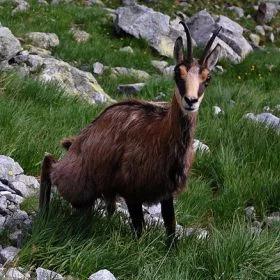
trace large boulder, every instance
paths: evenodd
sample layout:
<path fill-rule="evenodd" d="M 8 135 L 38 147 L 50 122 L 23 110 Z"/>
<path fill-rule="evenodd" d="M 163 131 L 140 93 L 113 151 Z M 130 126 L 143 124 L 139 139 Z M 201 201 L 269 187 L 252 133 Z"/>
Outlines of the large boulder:
<path fill-rule="evenodd" d="M 248 53 L 252 51 L 252 47 L 248 42 L 243 36 L 243 28 L 239 24 L 224 16 L 220 16 L 215 20 L 206 10 L 202 10 L 193 16 L 187 23 L 193 38 L 200 47 L 204 47 L 207 43 L 211 36 L 214 31 L 221 26 L 222 28 L 217 38 L 213 45 L 213 49 L 218 42 L 222 47 L 222 57 L 229 59 L 234 62 L 240 62 Z"/>
<path fill-rule="evenodd" d="M 63 61 L 50 56 L 51 57 L 44 57 L 34 54 L 30 54 L 27 50 L 13 57 L 13 63 L 9 63 L 8 67 L 15 70 L 19 72 L 24 70 L 28 74 L 29 74 L 43 82 L 56 84 L 68 94 L 77 96 L 92 104 L 107 103 L 115 101 L 109 97 L 104 91 L 91 73 L 80 70 Z"/>
<path fill-rule="evenodd" d="M 8 28 L 4 27 L 0 27 L 0 61 L 8 60 L 10 59 L 14 56 L 20 51 L 22 50 L 21 45 L 19 41 L 12 33 Z"/>
<path fill-rule="evenodd" d="M 178 36 L 184 36 L 182 25 L 178 29 L 178 23 L 174 22 L 170 22 L 170 16 L 157 12 L 150 8 L 141 5 L 136 4 L 123 7 L 117 8 L 116 13 L 117 17 L 116 18 L 115 25 L 117 29 L 125 32 L 137 38 L 141 38 L 146 39 L 150 46 L 157 50 L 161 55 L 172 57 L 173 53 L 174 43 Z"/>

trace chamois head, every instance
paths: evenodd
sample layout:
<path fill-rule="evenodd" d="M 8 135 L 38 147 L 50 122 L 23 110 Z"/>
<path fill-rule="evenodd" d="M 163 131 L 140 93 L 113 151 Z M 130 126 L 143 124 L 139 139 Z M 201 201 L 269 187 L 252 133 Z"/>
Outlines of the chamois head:
<path fill-rule="evenodd" d="M 197 60 L 193 58 L 192 49 L 192 41 L 189 29 L 185 23 L 182 20 L 180 23 L 184 26 L 187 39 L 187 53 L 184 52 L 183 40 L 181 36 L 176 39 L 174 50 L 174 55 L 176 62 L 175 73 L 176 93 L 177 100 L 184 114 L 197 111 L 203 98 L 205 89 L 210 81 L 211 78 L 210 73 L 215 66 L 219 58 L 221 47 L 219 44 L 210 52 L 213 43 L 221 28 L 215 31 L 206 46 L 201 59 Z"/>

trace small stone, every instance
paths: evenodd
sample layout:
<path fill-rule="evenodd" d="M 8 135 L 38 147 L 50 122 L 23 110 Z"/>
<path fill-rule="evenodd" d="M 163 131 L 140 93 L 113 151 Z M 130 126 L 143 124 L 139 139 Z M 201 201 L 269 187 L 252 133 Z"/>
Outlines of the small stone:
<path fill-rule="evenodd" d="M 29 10 L 30 8 L 30 7 L 29 3 L 23 0 L 19 1 L 18 0 L 18 4 L 16 8 L 12 10 L 12 16 L 13 16 L 18 13 L 21 12 L 25 12 Z"/>
<path fill-rule="evenodd" d="M 102 75 L 104 73 L 104 69 L 105 69 L 103 64 L 99 62 L 95 62 L 93 65 L 93 73 L 97 75 Z"/>
<path fill-rule="evenodd" d="M 224 113 L 222 109 L 218 106 L 213 106 L 213 109 L 214 113 L 213 111 L 214 116 L 217 116 Z"/>
<path fill-rule="evenodd" d="M 70 32 L 72 33 L 74 40 L 78 43 L 84 43 L 88 41 L 90 37 L 90 34 L 85 31 L 77 29 L 79 28 L 74 27 L 72 28 L 71 28 Z"/>
<path fill-rule="evenodd" d="M 162 73 L 163 73 L 164 69 L 168 66 L 168 62 L 165 61 L 153 60 L 152 59 L 151 63 L 154 67 Z"/>
<path fill-rule="evenodd" d="M 269 106 L 266 106 L 262 109 L 266 112 L 269 112 L 271 110 Z"/>
<path fill-rule="evenodd" d="M 260 39 L 259 35 L 251 33 L 249 36 L 249 37 L 251 41 L 255 46 L 259 46 L 260 42 Z"/>
<path fill-rule="evenodd" d="M 280 118 L 279 118 L 274 115 L 270 113 L 263 113 L 255 115 L 252 113 L 248 113 L 244 115 L 244 118 L 248 119 L 254 122 L 257 122 L 265 124 L 268 128 L 269 127 L 273 128 L 280 132 Z"/>
<path fill-rule="evenodd" d="M 8 262 L 13 261 L 19 251 L 19 249 L 15 247 L 11 246 L 5 248 L 0 251 L 0 257 L 3 263 Z"/>
<path fill-rule="evenodd" d="M 249 206 L 244 209 L 245 213 L 246 220 L 251 223 L 252 222 L 256 220 L 256 214 L 254 206 Z"/>
<path fill-rule="evenodd" d="M 145 85 L 145 83 L 136 83 L 134 84 L 122 84 L 118 86 L 117 90 L 122 93 L 128 95 L 134 95 L 142 90 L 142 89 Z"/>
<path fill-rule="evenodd" d="M 134 53 L 133 49 L 129 46 L 124 47 L 119 49 L 120 52 L 124 52 L 132 54 Z"/>
<path fill-rule="evenodd" d="M 278 223 L 276 224 L 280 223 L 280 212 L 275 212 L 271 213 L 268 217 L 266 217 L 265 222 L 269 228 L 270 227 L 273 226 L 271 225 Z"/>
<path fill-rule="evenodd" d="M 155 101 L 160 101 L 165 99 L 166 95 L 165 93 L 162 92 L 158 93 L 159 94 L 155 97 Z"/>
<path fill-rule="evenodd" d="M 39 268 L 36 269 L 37 279 L 38 280 L 63 280 L 63 276 L 62 275 L 50 270 L 39 267 Z"/>
<path fill-rule="evenodd" d="M 259 25 L 258 24 L 255 28 L 256 33 L 262 36 L 265 36 L 265 30 L 263 26 Z"/>
<path fill-rule="evenodd" d="M 195 152 L 198 151 L 200 151 L 202 153 L 206 152 L 206 153 L 210 152 L 210 151 L 209 147 L 200 141 L 196 139 L 194 139 L 193 148 Z"/>
<path fill-rule="evenodd" d="M 224 73 L 224 70 L 222 66 L 220 65 L 216 65 L 215 67 L 215 71 L 218 73 Z"/>
<path fill-rule="evenodd" d="M 110 271 L 106 269 L 103 269 L 89 276 L 88 280 L 117 280 L 114 276 Z"/>
<path fill-rule="evenodd" d="M 136 78 L 140 80 L 148 80 L 150 77 L 150 75 L 146 72 L 142 70 L 132 69 L 134 68 L 118 67 L 114 67 L 112 68 L 111 69 L 111 73 L 115 76 L 131 76 Z"/>
<path fill-rule="evenodd" d="M 172 66 L 165 67 L 163 71 L 163 75 L 170 77 L 173 77 L 174 73 L 174 71 L 175 65 L 170 65 Z"/>
<path fill-rule="evenodd" d="M 232 6 L 228 8 L 229 10 L 235 13 L 238 18 L 240 18 L 244 17 L 244 10 L 241 8 L 236 6 Z"/>

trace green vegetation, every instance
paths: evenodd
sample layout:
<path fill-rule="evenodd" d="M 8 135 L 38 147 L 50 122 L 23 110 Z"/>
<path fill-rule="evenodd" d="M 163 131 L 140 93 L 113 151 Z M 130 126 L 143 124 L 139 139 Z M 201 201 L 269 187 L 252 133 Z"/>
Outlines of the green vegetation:
<path fill-rule="evenodd" d="M 255 205 L 259 220 L 272 211 L 279 211 L 280 191 L 280 138 L 273 130 L 243 119 L 244 114 L 250 112 L 262 112 L 264 106 L 274 107 L 280 103 L 279 91 L 280 59 L 278 50 L 271 49 L 253 53 L 242 63 L 235 66 L 224 63 L 225 73 L 214 77 L 206 93 L 200 112 L 196 137 L 208 145 L 211 151 L 208 155 L 197 155 L 190 178 L 188 190 L 179 197 L 176 206 L 178 222 L 185 226 L 203 226 L 211 232 L 208 240 L 187 239 L 178 243 L 177 249 L 169 250 L 165 247 L 163 230 L 150 228 L 139 241 L 133 240 L 129 227 L 120 223 L 119 216 L 110 220 L 96 213 L 85 217 L 71 211 L 70 206 L 58 198 L 53 199 L 49 216 L 37 218 L 20 254 L 18 264 L 22 266 L 40 266 L 84 279 L 98 269 L 107 268 L 120 279 L 280 279 L 280 255 L 279 226 L 262 232 L 261 236 L 252 236 L 244 220 L 244 206 Z M 152 76 L 138 97 L 151 100 L 161 92 L 165 92 L 167 101 L 172 96 L 173 81 L 159 75 L 150 64 L 150 60 L 160 58 L 143 42 L 127 36 L 121 37 L 114 34 L 111 21 L 102 10 L 72 4 L 44 7 L 38 6 L 34 0 L 30 12 L 11 17 L 11 5 L 6 3 L 0 11 L 1 23 L 19 37 L 30 31 L 56 32 L 60 39 L 60 46 L 54 50 L 54 55 L 74 65 L 91 67 L 92 63 L 99 61 L 106 65 L 131 67 L 149 72 Z M 1 73 L 0 78 L 0 154 L 9 155 L 19 162 L 28 174 L 38 175 L 44 151 L 59 157 L 63 154 L 58 142 L 64 137 L 78 133 L 87 124 L 103 109 L 63 95 L 62 91 L 50 85 L 43 85 L 36 81 L 15 75 Z M 130 77 L 113 78 L 107 73 L 97 80 L 110 95 L 119 100 L 124 98 L 116 93 L 117 84 L 136 80 Z M 88 42 L 79 46 L 69 32 L 72 24 L 78 24 L 93 36 Z M 221 106 L 226 113 L 218 117 L 213 116 L 213 105 Z M 30 199 L 21 208 L 32 212 L 37 203 Z M 120 53 L 117 49 L 129 45 L 133 47 L 134 54 Z M 168 4 L 155 8 L 171 11 Z"/>

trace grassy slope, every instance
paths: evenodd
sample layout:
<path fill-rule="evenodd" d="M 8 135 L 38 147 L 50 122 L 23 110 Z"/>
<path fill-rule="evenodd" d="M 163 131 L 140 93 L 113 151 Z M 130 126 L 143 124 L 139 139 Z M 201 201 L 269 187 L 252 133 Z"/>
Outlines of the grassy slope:
<path fill-rule="evenodd" d="M 243 209 L 248 204 L 254 204 L 260 218 L 268 212 L 279 210 L 280 189 L 279 158 L 280 147 L 279 136 L 270 129 L 246 121 L 241 117 L 248 112 L 261 112 L 265 105 L 274 106 L 280 103 L 278 89 L 280 85 L 279 76 L 280 57 L 278 51 L 270 51 L 253 53 L 242 64 L 235 66 L 226 65 L 226 73 L 221 76 L 216 76 L 208 90 L 200 112 L 197 137 L 210 146 L 211 155 L 198 155 L 192 171 L 188 191 L 181 196 L 176 205 L 178 220 L 181 224 L 188 226 L 205 226 L 212 232 L 209 241 L 187 240 L 179 243 L 177 250 L 168 252 L 163 243 L 163 231 L 153 229 L 145 234 L 139 242 L 132 240 L 129 229 L 125 226 L 121 226 L 117 217 L 110 221 L 99 216 L 85 217 L 70 214 L 70 208 L 58 199 L 53 204 L 53 211 L 46 221 L 39 217 L 30 236 L 21 252 L 19 263 L 23 265 L 43 266 L 67 274 L 84 278 L 97 269 L 108 268 L 120 279 L 278 279 L 280 262 L 279 227 L 265 232 L 259 237 L 252 238 L 247 230 L 243 217 Z M 1 75 L 0 91 L 0 154 L 10 155 L 20 162 L 28 173 L 38 174 L 40 161 L 45 150 L 59 156 L 63 153 L 58 143 L 62 137 L 76 133 L 95 116 L 103 108 L 90 106 L 74 99 L 65 97 L 55 88 L 43 85 L 28 79 Z M 10 17 L 10 5 L 0 10 L 1 22 L 19 36 L 29 31 L 45 31 L 58 33 L 62 44 L 54 51 L 55 55 L 76 65 L 89 65 L 98 60 L 108 65 L 133 67 L 146 70 L 153 76 L 141 93 L 141 98 L 151 99 L 161 91 L 166 92 L 168 100 L 172 92 L 173 82 L 158 75 L 150 64 L 150 58 L 157 58 L 145 43 L 129 37 L 120 38 L 113 34 L 111 21 L 99 9 L 78 7 L 70 5 L 44 8 L 33 5 L 33 10 L 26 14 Z M 92 39 L 84 45 L 75 44 L 69 32 L 72 23 L 79 24 L 92 35 Z M 99 80 L 102 86 L 113 96 L 122 99 L 115 93 L 118 82 L 135 81 L 131 78 L 123 77 L 113 79 L 107 74 Z M 225 116 L 213 117 L 212 105 L 219 105 L 225 110 Z M 134 55 L 117 52 L 119 47 L 130 45 L 136 50 Z M 232 107 L 229 100 L 234 100 L 236 105 Z M 275 65 L 270 72 L 266 66 Z"/>

